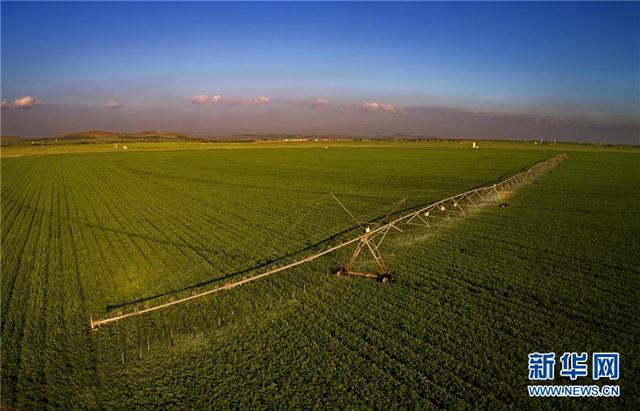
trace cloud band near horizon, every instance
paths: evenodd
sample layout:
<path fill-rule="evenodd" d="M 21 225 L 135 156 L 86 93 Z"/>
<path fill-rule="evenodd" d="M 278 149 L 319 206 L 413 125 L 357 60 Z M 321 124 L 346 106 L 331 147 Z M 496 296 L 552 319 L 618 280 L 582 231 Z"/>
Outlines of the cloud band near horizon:
<path fill-rule="evenodd" d="M 557 117 L 486 110 L 472 110 L 438 105 L 403 106 L 371 100 L 359 103 L 333 102 L 326 98 L 304 99 L 290 99 L 261 96 L 253 98 L 228 98 L 218 94 L 198 94 L 191 97 L 169 100 L 162 106 L 144 107 L 112 101 L 96 106 L 65 105 L 31 96 L 25 96 L 3 104 L 2 134 L 7 135 L 19 135 L 27 137 L 58 135 L 82 130 L 95 129 L 118 131 L 131 131 L 149 129 L 180 132 L 201 136 L 225 136 L 237 134 L 332 134 L 366 136 L 403 134 L 449 138 L 532 139 L 536 138 L 579 141 L 614 142 L 629 144 L 640 144 L 640 126 L 637 122 L 604 120 L 585 117 Z"/>

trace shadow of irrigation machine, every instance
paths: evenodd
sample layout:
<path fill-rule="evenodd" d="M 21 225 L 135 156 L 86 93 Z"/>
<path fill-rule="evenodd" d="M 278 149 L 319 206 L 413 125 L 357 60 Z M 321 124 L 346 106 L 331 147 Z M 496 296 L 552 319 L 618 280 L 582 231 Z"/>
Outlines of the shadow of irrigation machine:
<path fill-rule="evenodd" d="M 111 323 L 131 317 L 138 316 L 192 300 L 221 291 L 228 290 L 285 270 L 304 264 L 348 246 L 355 244 L 355 249 L 349 261 L 337 270 L 338 275 L 358 276 L 371 278 L 383 283 L 394 283 L 396 278 L 389 272 L 378 250 L 391 230 L 405 232 L 415 229 L 432 228 L 438 221 L 449 220 L 457 216 L 463 216 L 473 209 L 483 205 L 499 203 L 501 207 L 505 205 L 502 201 L 509 194 L 523 185 L 529 183 L 538 176 L 552 168 L 567 158 L 564 153 L 538 163 L 525 170 L 499 182 L 473 189 L 439 201 L 415 208 L 390 221 L 387 221 L 407 199 L 402 200 L 392 207 L 385 217 L 376 222 L 366 222 L 358 221 L 353 214 L 335 195 L 331 195 L 358 225 L 362 231 L 362 234 L 331 247 L 282 266 L 276 267 L 243 279 L 230 282 L 215 288 L 196 293 L 153 306 L 148 306 L 125 313 L 119 312 L 113 316 L 98 320 L 90 319 L 90 328 L 94 330 Z M 357 271 L 353 267 L 364 249 L 372 255 L 379 272 Z"/>

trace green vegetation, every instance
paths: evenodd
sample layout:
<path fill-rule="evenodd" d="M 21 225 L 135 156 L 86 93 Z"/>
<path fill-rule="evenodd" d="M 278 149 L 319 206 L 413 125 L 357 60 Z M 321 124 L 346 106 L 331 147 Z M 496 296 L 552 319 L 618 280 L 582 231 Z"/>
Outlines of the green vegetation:
<path fill-rule="evenodd" d="M 511 403 L 520 408 L 566 406 L 638 408 L 640 395 L 640 297 L 640 240 L 638 151 L 576 148 L 499 143 L 473 150 L 463 144 L 379 143 L 284 144 L 227 145 L 228 150 L 186 150 L 201 143 L 175 143 L 180 150 L 79 153 L 9 158 L 2 149 L 2 405 L 22 409 L 136 408 L 325 407 L 381 407 L 496 408 Z M 380 250 L 399 281 L 391 287 L 363 279 L 326 275 L 348 257 L 348 251 L 234 290 L 89 332 L 89 318 L 162 301 L 254 272 L 258 267 L 289 260 L 311 248 L 322 247 L 356 232 L 350 219 L 327 194 L 334 191 L 362 220 L 378 217 L 400 198 L 407 197 L 410 208 L 487 183 L 558 153 L 565 150 L 570 159 L 510 197 L 506 208 L 488 207 L 425 233 L 393 235 Z M 536 351 L 620 351 L 621 358 L 620 399 L 546 400 L 527 398 L 527 354 Z M 161 144 L 149 143 L 148 150 L 163 150 Z"/>

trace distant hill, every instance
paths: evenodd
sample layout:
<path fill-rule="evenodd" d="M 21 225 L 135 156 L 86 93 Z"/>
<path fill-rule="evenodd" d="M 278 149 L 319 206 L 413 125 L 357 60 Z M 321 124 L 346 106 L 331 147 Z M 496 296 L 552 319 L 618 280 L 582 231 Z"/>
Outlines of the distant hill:
<path fill-rule="evenodd" d="M 171 132 L 166 133 L 150 130 L 130 133 L 128 132 L 117 132 L 97 130 L 89 130 L 48 137 L 34 138 L 26 138 L 14 136 L 0 136 L 0 144 L 4 146 L 13 145 L 22 145 L 33 144 L 33 142 L 48 144 L 78 144 L 99 143 L 122 142 L 175 141 L 198 141 L 203 140 L 183 133 Z"/>
<path fill-rule="evenodd" d="M 122 133 L 115 132 L 94 130 L 84 131 L 72 133 L 60 136 L 52 137 L 55 138 L 66 138 L 64 137 L 71 138 L 76 137 L 101 139 L 106 138 L 118 138 Z"/>
<path fill-rule="evenodd" d="M 159 138 L 182 139 L 193 139 L 193 137 L 183 133 L 171 132 L 167 133 L 163 133 L 155 131 L 143 131 L 139 132 L 133 133 L 130 135 L 138 138 L 155 137 Z"/>
<path fill-rule="evenodd" d="M 335 134 L 325 134 L 321 135 L 309 134 L 237 134 L 228 136 L 206 137 L 198 137 L 183 133 L 175 132 L 161 132 L 153 130 L 146 130 L 135 132 L 119 132 L 99 130 L 88 130 L 46 137 L 33 137 L 1 136 L 0 143 L 3 146 L 45 144 L 43 145 L 58 144 L 89 144 L 137 142 L 161 142 L 165 141 L 184 142 L 225 142 L 283 141 L 288 142 L 311 141 L 354 140 L 354 141 L 367 140 L 434 140 L 438 137 L 428 137 L 404 135 L 366 137 Z"/>
<path fill-rule="evenodd" d="M 126 141 L 130 142 L 143 140 L 144 141 L 188 141 L 197 139 L 186 134 L 174 132 L 165 133 L 151 130 L 131 133 L 125 133 L 95 130 L 91 130 L 72 133 L 59 136 L 49 137 L 47 139 L 61 140 L 65 141 L 74 140 L 85 140 L 88 142 L 94 142 L 103 141 L 107 142 L 116 141 Z"/>
<path fill-rule="evenodd" d="M 0 136 L 0 146 L 3 146 L 16 145 L 20 144 L 23 140 L 21 137 L 15 136 L 6 136 L 2 135 L 4 136 Z"/>

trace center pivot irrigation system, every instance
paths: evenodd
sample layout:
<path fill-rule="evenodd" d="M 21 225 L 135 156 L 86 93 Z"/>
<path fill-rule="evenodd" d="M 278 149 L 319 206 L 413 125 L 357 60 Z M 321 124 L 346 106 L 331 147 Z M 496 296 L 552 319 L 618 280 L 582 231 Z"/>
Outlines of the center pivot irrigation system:
<path fill-rule="evenodd" d="M 380 246 L 391 230 L 403 232 L 410 228 L 423 227 L 431 228 L 434 223 L 443 219 L 448 220 L 457 215 L 465 215 L 469 210 L 497 200 L 503 195 L 508 193 L 531 181 L 567 158 L 564 153 L 533 165 L 534 166 L 497 183 L 474 189 L 418 208 L 387 222 L 406 199 L 400 201 L 382 219 L 375 223 L 358 221 L 342 202 L 335 195 L 330 194 L 358 225 L 364 232 L 356 237 L 288 264 L 239 280 L 227 283 L 215 288 L 197 293 L 154 306 L 146 306 L 142 309 L 135 308 L 132 312 L 125 313 L 119 312 L 114 316 L 97 320 L 90 318 L 90 326 L 92 330 L 128 318 L 138 316 L 206 296 L 218 292 L 234 288 L 312 261 L 350 245 L 357 244 L 354 252 L 349 261 L 337 271 L 338 275 L 360 276 L 369 277 L 384 283 L 391 283 L 395 281 L 383 261 L 379 251 Z M 362 250 L 369 250 L 380 272 L 376 273 L 360 271 L 355 271 L 353 267 Z"/>

